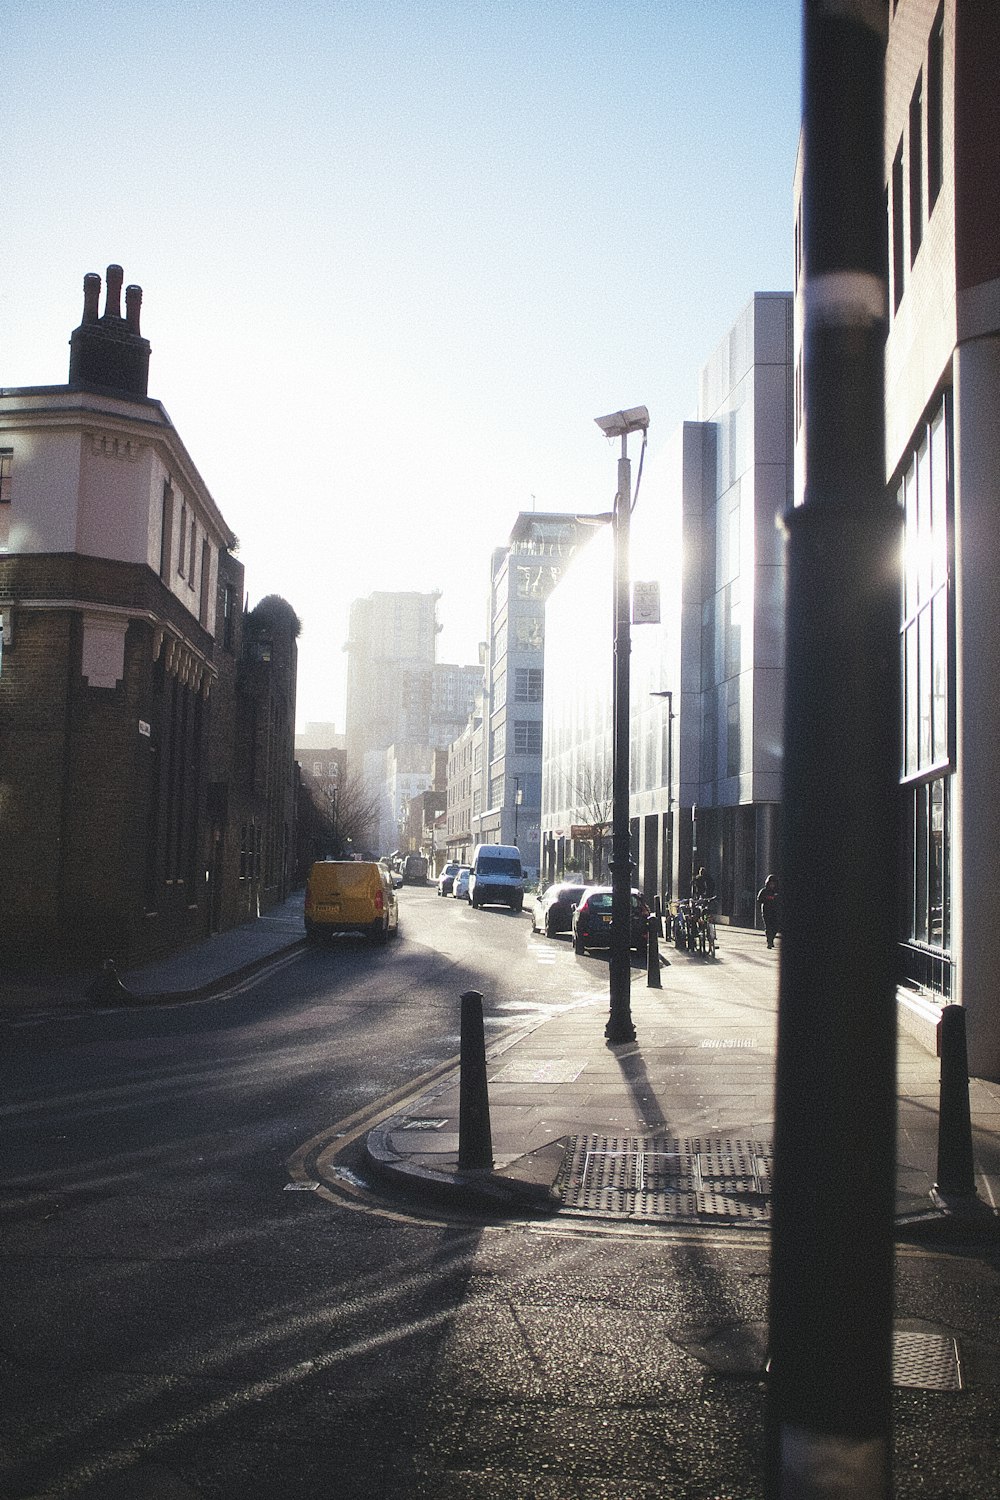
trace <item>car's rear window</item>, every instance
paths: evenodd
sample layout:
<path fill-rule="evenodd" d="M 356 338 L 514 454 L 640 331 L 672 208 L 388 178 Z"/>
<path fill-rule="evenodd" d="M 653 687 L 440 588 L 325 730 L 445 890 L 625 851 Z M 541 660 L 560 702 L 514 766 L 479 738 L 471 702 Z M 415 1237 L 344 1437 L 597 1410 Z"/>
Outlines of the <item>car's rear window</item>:
<path fill-rule="evenodd" d="M 590 897 L 588 904 L 591 910 L 599 911 L 610 910 L 612 905 L 612 895 L 602 893 Z"/>

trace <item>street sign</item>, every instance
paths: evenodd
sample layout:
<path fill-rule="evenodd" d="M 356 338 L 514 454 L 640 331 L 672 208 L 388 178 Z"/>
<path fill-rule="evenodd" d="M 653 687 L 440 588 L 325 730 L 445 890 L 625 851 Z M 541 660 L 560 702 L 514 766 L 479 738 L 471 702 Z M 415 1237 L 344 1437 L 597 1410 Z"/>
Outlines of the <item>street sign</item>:
<path fill-rule="evenodd" d="M 658 581 L 641 582 L 636 580 L 632 586 L 632 624 L 660 623 L 660 586 Z"/>

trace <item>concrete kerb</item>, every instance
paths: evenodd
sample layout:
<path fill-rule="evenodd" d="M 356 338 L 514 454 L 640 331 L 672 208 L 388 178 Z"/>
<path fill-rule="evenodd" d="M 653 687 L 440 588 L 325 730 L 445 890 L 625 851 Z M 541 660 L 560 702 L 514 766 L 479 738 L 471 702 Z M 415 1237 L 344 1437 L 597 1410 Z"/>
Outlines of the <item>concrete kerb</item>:
<path fill-rule="evenodd" d="M 171 1004 L 208 999 L 230 990 L 292 954 L 305 949 L 309 941 L 303 936 L 238 968 L 217 976 L 203 985 L 185 990 L 163 990 L 145 993 L 132 990 L 122 983 L 113 960 L 106 961 L 98 975 L 85 990 L 85 997 L 96 1005 L 117 1004 L 128 1007 L 138 1007 Z"/>

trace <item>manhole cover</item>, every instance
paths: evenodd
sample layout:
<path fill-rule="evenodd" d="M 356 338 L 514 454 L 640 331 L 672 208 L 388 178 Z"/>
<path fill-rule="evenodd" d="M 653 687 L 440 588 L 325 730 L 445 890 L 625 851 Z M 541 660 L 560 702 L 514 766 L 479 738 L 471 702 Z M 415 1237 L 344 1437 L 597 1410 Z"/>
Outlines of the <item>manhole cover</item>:
<path fill-rule="evenodd" d="M 893 1339 L 893 1384 L 897 1387 L 929 1390 L 956 1391 L 963 1389 L 962 1373 L 957 1340 L 949 1335 L 923 1333 L 895 1329 Z"/>
<path fill-rule="evenodd" d="M 719 1138 L 692 1139 L 579 1136 L 574 1138 L 556 1186 L 566 1211 L 600 1216 L 660 1220 L 765 1222 L 769 1219 L 771 1146 L 767 1143 Z"/>

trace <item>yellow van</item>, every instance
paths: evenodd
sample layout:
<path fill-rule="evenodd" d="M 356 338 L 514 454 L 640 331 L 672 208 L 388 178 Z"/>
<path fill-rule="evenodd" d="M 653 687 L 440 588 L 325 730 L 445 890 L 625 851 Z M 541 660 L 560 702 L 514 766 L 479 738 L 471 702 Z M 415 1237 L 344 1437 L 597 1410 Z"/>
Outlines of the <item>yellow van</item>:
<path fill-rule="evenodd" d="M 384 942 L 390 933 L 398 933 L 398 907 L 396 894 L 390 877 L 377 863 L 364 861 L 326 860 L 313 863 L 307 878 L 304 914 L 305 931 L 308 938 L 342 932 L 359 932 L 378 942 Z"/>

